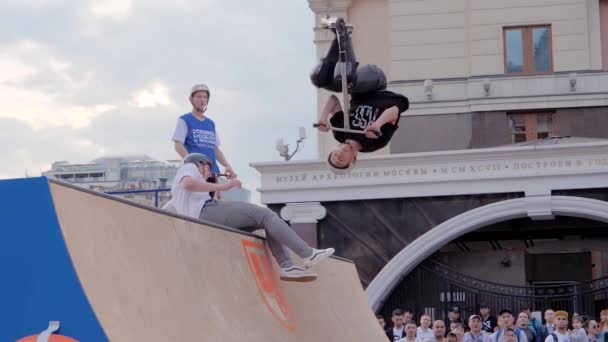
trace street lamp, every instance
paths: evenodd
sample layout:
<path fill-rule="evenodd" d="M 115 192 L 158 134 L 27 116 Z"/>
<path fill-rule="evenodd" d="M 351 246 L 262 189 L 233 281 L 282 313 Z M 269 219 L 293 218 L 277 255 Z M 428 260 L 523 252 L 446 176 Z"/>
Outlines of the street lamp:
<path fill-rule="evenodd" d="M 295 142 L 297 142 L 296 149 L 290 155 L 289 150 L 289 144 L 284 144 L 284 142 L 282 138 L 278 139 L 276 142 L 276 150 L 279 152 L 280 156 L 285 158 L 285 161 L 289 161 L 295 154 L 299 150 L 300 146 L 300 145 L 306 137 L 306 131 L 304 127 L 300 127 L 299 130 L 299 139 Z"/>

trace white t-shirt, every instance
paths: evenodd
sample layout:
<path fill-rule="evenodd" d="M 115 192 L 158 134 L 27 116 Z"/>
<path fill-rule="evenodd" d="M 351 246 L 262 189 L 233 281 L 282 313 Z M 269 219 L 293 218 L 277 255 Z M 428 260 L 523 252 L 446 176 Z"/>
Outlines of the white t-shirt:
<path fill-rule="evenodd" d="M 173 135 L 172 140 L 175 141 L 179 142 L 184 143 L 188 134 L 188 130 L 186 122 L 181 118 L 178 118 L 177 121 L 175 129 Z M 216 130 L 215 136 L 216 142 L 216 146 L 220 146 L 221 144 L 219 135 Z M 217 124 L 216 127 L 217 129 Z"/>
<path fill-rule="evenodd" d="M 206 182 L 204 178 L 195 165 L 191 163 L 189 163 L 182 166 L 178 169 L 171 188 L 172 199 L 171 200 L 172 205 L 179 214 L 199 219 L 201 210 L 206 201 L 210 199 L 209 192 L 195 192 L 187 191 L 181 186 L 180 181 L 185 177 L 191 177 L 196 180 L 202 182 Z"/>
<path fill-rule="evenodd" d="M 417 330 L 417 336 L 416 334 L 417 339 L 422 340 L 427 339 L 425 338 L 434 339 L 434 335 L 432 330 L 429 326 L 426 331 L 423 331 L 421 327 L 418 327 Z"/>
<path fill-rule="evenodd" d="M 552 332 L 558 337 L 558 341 L 554 341 L 554 339 L 552 335 L 548 335 L 545 340 L 545 342 L 569 342 L 571 341 L 570 336 L 568 333 L 564 334 L 559 333 L 559 332 L 556 328 L 556 330 Z"/>

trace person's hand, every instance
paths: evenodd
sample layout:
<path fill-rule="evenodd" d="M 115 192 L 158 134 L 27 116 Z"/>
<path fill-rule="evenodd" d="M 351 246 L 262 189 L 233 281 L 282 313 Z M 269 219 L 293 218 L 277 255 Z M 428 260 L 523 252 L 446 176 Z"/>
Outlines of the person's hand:
<path fill-rule="evenodd" d="M 235 188 L 239 189 L 243 186 L 242 185 L 239 179 L 233 178 L 234 179 L 230 179 L 228 183 L 230 187 L 230 189 Z"/>
<path fill-rule="evenodd" d="M 215 194 L 215 196 L 214 196 L 216 200 L 221 201 L 223 198 L 222 194 L 221 196 L 221 191 L 216 191 Z"/>
<path fill-rule="evenodd" d="M 329 131 L 330 129 L 330 124 L 329 120 L 325 119 L 321 119 L 318 121 L 318 125 L 317 127 L 320 131 L 325 132 Z"/>
<path fill-rule="evenodd" d="M 235 172 L 232 168 L 233 167 L 227 167 L 225 171 L 226 174 L 228 179 L 232 179 L 237 178 L 237 174 Z"/>
<path fill-rule="evenodd" d="M 365 128 L 364 131 L 366 137 L 370 139 L 377 139 L 380 135 L 381 130 L 380 129 L 379 125 L 378 125 L 375 123 L 373 123 Z"/>

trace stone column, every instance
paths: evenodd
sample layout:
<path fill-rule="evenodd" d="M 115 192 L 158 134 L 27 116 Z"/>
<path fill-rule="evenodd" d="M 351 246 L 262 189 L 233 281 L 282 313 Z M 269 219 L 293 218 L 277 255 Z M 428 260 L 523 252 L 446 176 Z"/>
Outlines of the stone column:
<path fill-rule="evenodd" d="M 286 206 L 281 209 L 280 214 L 281 218 L 289 222 L 291 226 L 298 234 L 304 240 L 313 247 L 318 247 L 317 222 L 326 216 L 326 209 L 322 206 L 320 202 L 303 202 L 301 203 L 287 203 Z"/>

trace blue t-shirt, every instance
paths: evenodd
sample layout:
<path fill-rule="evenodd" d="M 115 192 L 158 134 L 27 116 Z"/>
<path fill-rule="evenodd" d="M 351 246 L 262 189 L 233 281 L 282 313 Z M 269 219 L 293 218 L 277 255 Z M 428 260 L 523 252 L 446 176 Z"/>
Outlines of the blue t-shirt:
<path fill-rule="evenodd" d="M 206 155 L 213 161 L 212 172 L 219 173 L 219 168 L 217 164 L 215 153 L 215 149 L 218 143 L 215 128 L 215 123 L 210 118 L 206 117 L 202 121 L 198 119 L 190 112 L 179 117 L 186 123 L 187 129 L 187 134 L 184 142 L 184 146 L 189 153 L 201 153 Z"/>

